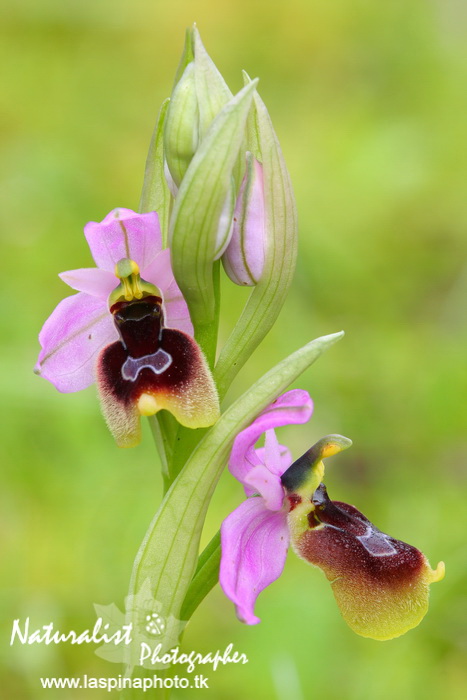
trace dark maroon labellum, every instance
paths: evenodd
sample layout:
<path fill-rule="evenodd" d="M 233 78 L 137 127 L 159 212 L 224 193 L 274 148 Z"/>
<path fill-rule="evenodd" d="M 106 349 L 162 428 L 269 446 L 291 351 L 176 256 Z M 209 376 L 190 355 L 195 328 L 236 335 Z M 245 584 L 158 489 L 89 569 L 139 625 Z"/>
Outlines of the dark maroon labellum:
<path fill-rule="evenodd" d="M 164 327 L 164 317 L 161 297 L 151 293 L 147 293 L 139 299 L 134 297 L 129 301 L 120 299 L 109 307 L 121 339 L 103 349 L 96 362 L 96 378 L 104 416 L 119 446 L 131 447 L 139 443 L 141 434 L 140 416 L 152 416 L 162 410 L 168 410 L 181 425 L 193 429 L 211 426 L 218 418 L 220 413 L 218 396 L 212 376 L 201 349 L 190 335 L 176 329 Z"/>
<path fill-rule="evenodd" d="M 330 500 L 323 483 L 315 492 L 312 499 L 316 509 L 309 514 L 308 518 L 310 529 L 309 538 L 305 532 L 300 541 L 301 554 L 306 558 L 319 566 L 339 569 L 344 567 L 348 576 L 352 570 L 359 577 L 364 575 L 377 579 L 384 578 L 387 583 L 398 584 L 412 576 L 414 571 L 421 568 L 424 561 L 423 556 L 419 550 L 380 531 L 356 508 L 348 504 Z M 324 525 L 324 529 L 314 529 Z"/>
<path fill-rule="evenodd" d="M 120 400 L 126 403 L 134 401 L 144 392 L 169 391 L 174 387 L 187 381 L 191 372 L 191 339 L 180 331 L 163 328 L 163 316 L 160 297 L 146 295 L 143 299 L 116 303 L 111 308 L 115 323 L 121 337 L 121 341 L 117 341 L 106 348 L 101 358 L 102 378 L 107 390 Z"/>

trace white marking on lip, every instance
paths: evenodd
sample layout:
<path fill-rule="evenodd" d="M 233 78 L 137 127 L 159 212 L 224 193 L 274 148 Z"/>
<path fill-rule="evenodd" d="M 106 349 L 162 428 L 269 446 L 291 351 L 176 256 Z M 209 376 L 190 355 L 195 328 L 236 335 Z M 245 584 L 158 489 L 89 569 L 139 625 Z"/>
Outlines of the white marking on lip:
<path fill-rule="evenodd" d="M 144 369 L 150 369 L 157 375 L 159 375 L 166 371 L 173 361 L 171 355 L 162 349 L 158 349 L 155 353 L 138 358 L 128 357 L 122 367 L 121 372 L 123 379 L 134 382 L 137 378 L 140 372 Z"/>
<path fill-rule="evenodd" d="M 379 531 L 375 531 L 370 525 L 367 525 L 367 529 L 364 535 L 356 536 L 357 538 L 369 553 L 375 556 L 390 556 L 397 554 L 397 550 L 389 541 L 389 537 L 385 534 Z"/>

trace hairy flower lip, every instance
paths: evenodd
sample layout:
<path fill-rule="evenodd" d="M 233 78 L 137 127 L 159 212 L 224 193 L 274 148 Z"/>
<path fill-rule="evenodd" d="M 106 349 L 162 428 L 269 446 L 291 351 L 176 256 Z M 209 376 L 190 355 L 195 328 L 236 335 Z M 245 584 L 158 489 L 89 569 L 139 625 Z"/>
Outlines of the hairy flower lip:
<path fill-rule="evenodd" d="M 429 584 L 441 580 L 444 574 L 444 565 L 441 561 L 433 571 L 427 559 L 420 550 L 383 532 L 376 527 L 354 506 L 338 501 L 331 501 L 322 482 L 312 495 L 311 507 L 301 503 L 297 511 L 291 510 L 289 516 L 292 544 L 296 554 L 309 563 L 320 568 L 330 582 L 338 606 L 345 621 L 359 635 L 382 641 L 398 637 L 419 624 L 428 610 Z"/>
<path fill-rule="evenodd" d="M 219 416 L 219 405 L 216 388 L 205 359 L 197 343 L 186 333 L 165 327 L 162 307 L 158 296 L 147 296 L 137 300 L 118 303 L 113 312 L 121 339 L 102 349 L 97 362 L 97 383 L 104 416 L 111 431 L 120 447 L 132 447 L 140 441 L 140 415 L 151 416 L 164 408 L 172 413 L 180 424 L 190 428 L 207 427 L 213 424 Z"/>

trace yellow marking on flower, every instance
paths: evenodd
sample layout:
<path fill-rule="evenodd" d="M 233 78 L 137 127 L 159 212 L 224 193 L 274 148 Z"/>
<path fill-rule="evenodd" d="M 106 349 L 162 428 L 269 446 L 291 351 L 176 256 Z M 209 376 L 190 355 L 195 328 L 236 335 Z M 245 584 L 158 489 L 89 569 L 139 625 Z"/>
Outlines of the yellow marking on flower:
<path fill-rule="evenodd" d="M 156 399 L 153 395 L 146 393 L 142 393 L 138 400 L 137 405 L 138 410 L 140 415 L 147 416 L 151 416 L 157 413 L 161 408 Z"/>
<path fill-rule="evenodd" d="M 115 266 L 115 275 L 120 279 L 128 277 L 131 275 L 137 275 L 140 271 L 139 267 L 137 263 L 131 259 L 127 258 L 122 258 L 124 259 L 119 260 Z"/>
<path fill-rule="evenodd" d="M 122 281 L 109 296 L 109 307 L 119 301 L 128 301 L 139 300 L 148 295 L 162 296 L 160 292 L 155 285 L 149 283 L 140 277 L 140 269 L 137 263 L 133 260 L 129 258 L 123 258 L 116 263 L 114 271 L 116 277 Z"/>
<path fill-rule="evenodd" d="M 312 495 L 324 478 L 325 468 L 324 464 L 320 459 L 310 467 L 308 478 L 304 481 L 300 487 L 295 490 L 296 493 L 307 500 L 308 504 L 308 513 L 315 509 L 310 500 Z"/>
<path fill-rule="evenodd" d="M 115 276 L 120 279 L 123 287 L 123 295 L 126 301 L 130 301 L 133 299 L 141 299 L 143 295 L 143 292 L 141 288 L 141 281 L 139 273 L 139 267 L 136 262 L 128 258 L 122 258 L 115 266 Z"/>
<path fill-rule="evenodd" d="M 352 441 L 344 436 L 333 434 L 323 438 L 316 443 L 303 455 L 290 466 L 282 476 L 282 483 L 288 495 L 294 494 L 300 497 L 300 506 L 294 503 L 289 516 L 289 527 L 293 528 L 295 536 L 309 528 L 307 517 L 315 508 L 311 498 L 323 480 L 325 469 L 323 460 L 346 449 L 352 445 Z M 317 505 L 318 511 L 321 506 Z"/>
<path fill-rule="evenodd" d="M 315 462 L 312 464 L 308 478 L 296 491 L 302 497 L 312 495 L 324 478 L 325 469 L 323 459 L 333 456 L 346 449 L 352 445 L 352 440 L 339 435 L 330 435 L 317 442 L 312 449 L 315 451 Z"/>
<path fill-rule="evenodd" d="M 291 541 L 295 542 L 299 536 L 309 529 L 309 524 L 308 515 L 315 510 L 315 507 L 309 498 L 305 498 L 298 504 L 294 508 L 288 515 L 288 526 L 291 537 Z"/>
<path fill-rule="evenodd" d="M 443 561 L 438 563 L 438 564 L 435 570 L 430 570 L 427 577 L 430 583 L 439 582 L 444 579 L 445 575 L 445 565 Z"/>
<path fill-rule="evenodd" d="M 321 456 L 322 459 L 332 456 L 333 456 L 343 450 L 342 446 L 335 443 L 329 443 L 322 449 Z"/>

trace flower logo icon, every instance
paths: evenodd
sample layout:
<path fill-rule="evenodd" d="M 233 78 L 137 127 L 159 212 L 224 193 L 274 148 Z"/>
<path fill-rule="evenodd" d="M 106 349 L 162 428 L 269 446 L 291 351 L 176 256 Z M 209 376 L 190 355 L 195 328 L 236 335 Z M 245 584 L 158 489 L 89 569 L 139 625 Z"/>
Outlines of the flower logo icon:
<path fill-rule="evenodd" d="M 148 633 L 154 636 L 158 636 L 162 634 L 165 628 L 165 624 L 164 621 L 160 615 L 156 613 L 146 615 L 146 624 L 145 628 Z"/>

